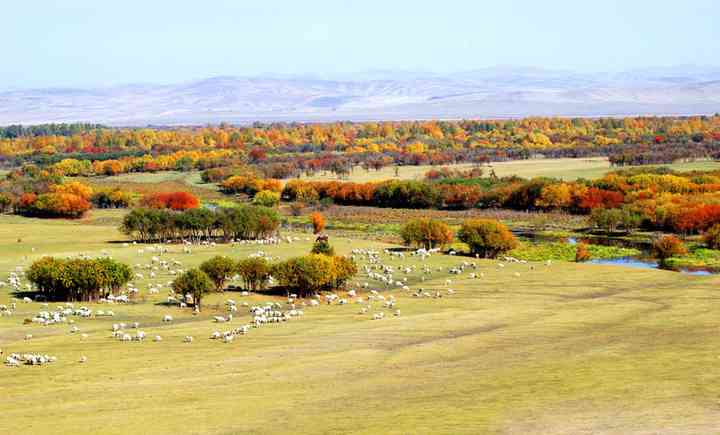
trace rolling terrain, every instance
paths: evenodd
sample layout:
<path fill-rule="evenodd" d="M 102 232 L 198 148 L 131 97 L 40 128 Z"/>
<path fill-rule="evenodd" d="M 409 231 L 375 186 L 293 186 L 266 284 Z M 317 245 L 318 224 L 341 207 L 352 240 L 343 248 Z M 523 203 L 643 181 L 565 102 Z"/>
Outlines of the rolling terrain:
<path fill-rule="evenodd" d="M 16 89 L 0 91 L 0 125 L 91 120 L 111 125 L 196 124 L 227 122 L 246 123 L 257 121 L 302 121 L 488 118 L 535 116 L 605 116 L 711 114 L 720 110 L 720 69 L 692 67 L 655 69 L 622 73 L 589 74 L 528 68 L 499 67 L 453 74 L 379 72 L 327 78 L 270 76 L 260 77 L 219 76 L 178 84 L 131 84 L 101 88 Z"/>

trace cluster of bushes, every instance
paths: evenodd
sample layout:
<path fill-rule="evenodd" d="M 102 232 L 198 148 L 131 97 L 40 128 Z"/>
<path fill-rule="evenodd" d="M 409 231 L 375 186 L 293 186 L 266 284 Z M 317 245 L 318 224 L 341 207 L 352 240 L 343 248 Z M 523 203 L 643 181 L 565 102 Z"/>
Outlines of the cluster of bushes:
<path fill-rule="evenodd" d="M 122 208 L 128 208 L 132 206 L 133 202 L 133 196 L 130 192 L 124 191 L 118 188 L 114 188 L 112 189 L 100 190 L 93 193 L 91 197 L 91 201 L 94 207 L 103 209 Z"/>
<path fill-rule="evenodd" d="M 123 222 L 120 228 L 122 232 L 136 240 L 143 242 L 150 242 L 174 240 L 247 240 L 261 239 L 273 236 L 276 232 L 280 224 L 280 216 L 276 210 L 260 206 L 244 205 L 234 208 L 221 208 L 212 210 L 201 208 L 178 211 L 167 209 L 152 209 L 142 208 L 134 209 L 123 218 Z"/>
<path fill-rule="evenodd" d="M 94 259 L 60 259 L 52 257 L 43 257 L 32 264 L 26 274 L 29 281 L 33 283 L 46 298 L 51 301 L 93 301 L 109 293 L 116 293 L 119 289 L 130 281 L 132 277 L 132 271 L 130 267 L 124 264 L 108 258 Z"/>
<path fill-rule="evenodd" d="M 240 175 L 235 175 L 226 179 L 220 183 L 220 188 L 224 193 L 231 194 L 243 193 L 252 196 L 261 191 L 282 192 L 282 185 L 280 181 L 275 179 L 266 179 Z"/>
<path fill-rule="evenodd" d="M 133 198 L 131 194 L 116 188 L 96 191 L 84 184 L 77 181 L 64 181 L 62 177 L 48 172 L 32 165 L 26 165 L 7 174 L 6 178 L 0 181 L 0 213 L 13 212 L 28 216 L 47 218 L 76 218 L 80 217 L 93 206 L 99 208 L 126 208 L 132 204 Z"/>
<path fill-rule="evenodd" d="M 229 160 L 233 160 L 234 153 L 229 150 L 214 150 L 210 151 L 178 151 L 159 155 L 143 154 L 138 156 L 133 153 L 123 156 L 111 154 L 105 157 L 96 153 L 89 153 L 83 158 L 66 158 L 48 166 L 48 171 L 61 176 L 85 176 L 102 175 L 109 176 L 134 172 L 152 172 L 172 170 L 185 171 L 196 169 L 204 169 L 226 165 Z"/>
<path fill-rule="evenodd" d="M 181 192 L 159 193 L 151 193 L 144 196 L 141 202 L 142 206 L 149 208 L 160 209 L 169 209 L 179 211 L 198 208 L 200 204 L 199 199 L 194 195 L 188 192 L 180 191 Z"/>
<path fill-rule="evenodd" d="M 50 185 L 47 192 L 43 193 L 27 192 L 21 195 L 15 206 L 16 211 L 23 215 L 36 217 L 49 218 L 77 218 L 83 216 L 91 207 L 90 199 L 92 195 L 92 189 L 84 184 L 77 182 L 72 182 L 64 184 L 58 184 Z"/>

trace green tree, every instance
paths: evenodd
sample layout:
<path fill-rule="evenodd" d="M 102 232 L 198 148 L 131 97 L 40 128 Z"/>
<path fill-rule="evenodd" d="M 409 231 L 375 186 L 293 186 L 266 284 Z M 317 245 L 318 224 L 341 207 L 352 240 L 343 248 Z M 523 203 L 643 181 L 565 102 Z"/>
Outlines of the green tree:
<path fill-rule="evenodd" d="M 257 257 L 241 259 L 236 266 L 236 270 L 243 281 L 245 288 L 250 291 L 258 291 L 263 290 L 266 286 L 270 276 L 270 272 L 271 268 L 266 259 Z"/>
<path fill-rule="evenodd" d="M 235 272 L 236 268 L 235 262 L 231 259 L 225 256 L 216 256 L 208 260 L 207 260 L 200 265 L 200 270 L 202 271 L 214 282 L 216 291 L 223 291 L 225 282 L 229 276 Z"/>
<path fill-rule="evenodd" d="M 192 296 L 194 303 L 198 310 L 200 310 L 202 298 L 214 288 L 214 284 L 207 274 L 201 270 L 197 269 L 189 269 L 173 281 L 172 287 L 175 292 L 182 295 L 189 294 Z"/>
<path fill-rule="evenodd" d="M 406 245 L 422 247 L 428 249 L 449 245 L 453 239 L 453 233 L 449 226 L 443 222 L 429 219 L 422 218 L 408 221 L 400 230 L 400 235 Z"/>
<path fill-rule="evenodd" d="M 497 221 L 489 219 L 472 219 L 464 222 L 458 234 L 458 238 L 469 246 L 471 253 L 478 255 L 485 258 L 495 258 L 501 253 L 514 249 L 517 245 L 517 240 L 507 227 L 503 224 Z"/>

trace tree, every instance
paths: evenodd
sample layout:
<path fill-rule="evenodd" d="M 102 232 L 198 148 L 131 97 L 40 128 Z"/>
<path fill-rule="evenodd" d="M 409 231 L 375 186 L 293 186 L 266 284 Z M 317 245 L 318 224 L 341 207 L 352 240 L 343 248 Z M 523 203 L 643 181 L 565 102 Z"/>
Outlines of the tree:
<path fill-rule="evenodd" d="M 709 248 L 714 249 L 720 249 L 720 224 L 716 224 L 708 229 L 704 234 L 703 239 L 705 243 Z"/>
<path fill-rule="evenodd" d="M 682 241 L 675 236 L 671 235 L 663 235 L 655 238 L 652 245 L 655 256 L 660 259 L 661 264 L 665 262 L 669 258 L 673 256 L 687 254 L 687 250 Z"/>
<path fill-rule="evenodd" d="M 256 257 L 239 260 L 236 270 L 241 277 L 245 288 L 250 291 L 258 291 L 264 289 L 270 277 L 270 265 L 264 258 Z"/>
<path fill-rule="evenodd" d="M 325 220 L 322 214 L 318 212 L 313 212 L 310 216 L 310 220 L 312 224 L 314 234 L 319 234 L 324 230 L 325 226 Z"/>
<path fill-rule="evenodd" d="M 434 248 L 439 246 L 443 247 L 452 243 L 453 237 L 453 233 L 449 226 L 441 221 L 422 218 L 409 221 L 401 227 L 400 235 L 406 245 L 419 246 L 428 249 Z"/>
<path fill-rule="evenodd" d="M 517 240 L 507 227 L 503 224 L 497 221 L 489 219 L 472 219 L 464 222 L 458 234 L 458 238 L 469 246 L 471 252 L 485 258 L 495 258 L 501 253 L 514 249 L 517 245 Z"/>
<path fill-rule="evenodd" d="M 275 207 L 279 204 L 280 200 L 280 193 L 267 190 L 262 190 L 257 193 L 253 198 L 253 204 L 256 205 L 268 207 Z"/>
<path fill-rule="evenodd" d="M 222 291 L 226 280 L 236 269 L 236 265 L 233 260 L 225 256 L 216 256 L 208 260 L 207 260 L 200 265 L 200 270 L 204 272 L 215 284 L 216 291 Z"/>
<path fill-rule="evenodd" d="M 174 280 L 172 284 L 173 290 L 178 294 L 185 295 L 189 293 L 192 297 L 195 305 L 199 311 L 201 307 L 201 301 L 204 295 L 212 291 L 215 286 L 206 273 L 201 270 L 192 268 L 186 271 Z"/>

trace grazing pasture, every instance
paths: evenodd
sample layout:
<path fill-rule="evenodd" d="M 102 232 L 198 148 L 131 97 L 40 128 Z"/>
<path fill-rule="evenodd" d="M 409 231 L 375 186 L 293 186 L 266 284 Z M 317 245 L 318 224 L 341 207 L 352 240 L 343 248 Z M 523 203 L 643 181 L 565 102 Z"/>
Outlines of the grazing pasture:
<path fill-rule="evenodd" d="M 88 304 L 91 310 L 113 310 L 114 317 L 74 318 L 75 334 L 70 325 L 23 325 L 23 321 L 43 309 L 41 302 L 19 303 L 13 315 L 0 317 L 0 347 L 4 353 L 38 353 L 56 356 L 57 362 L 41 366 L 0 367 L 1 433 L 219 433 L 547 433 L 713 433 L 720 418 L 720 364 L 717 277 L 693 277 L 672 272 L 569 263 L 521 263 L 436 254 L 426 258 L 382 252 L 392 246 L 370 241 L 330 238 L 338 254 L 349 254 L 354 249 L 378 251 L 378 264 L 394 267 L 394 277 L 409 287 L 387 286 L 362 272 L 369 256 L 355 255 L 362 269 L 354 287 L 365 303 L 359 304 L 347 293 L 338 294 L 349 303 L 304 307 L 304 316 L 282 323 L 253 328 L 229 343 L 210 339 L 211 333 L 243 325 L 251 319 L 247 307 L 271 301 L 287 304 L 286 298 L 229 291 L 208 296 L 201 314 L 165 304 L 170 274 L 162 268 L 150 279 L 153 252 L 146 246 L 119 243 L 123 238 L 109 222 L 111 211 L 83 223 L 0 216 L 0 279 L 44 254 L 59 256 L 106 253 L 123 262 L 143 265 L 134 284 L 141 292 L 131 304 Z M 174 244 L 161 257 L 191 267 L 218 253 L 241 259 L 260 250 L 279 259 L 302 254 L 310 250 L 312 235 L 297 233 L 298 241 L 276 245 L 193 246 L 191 254 Z M 111 337 L 113 323 L 138 323 L 147 340 L 124 342 Z M 230 323 L 217 324 L 212 317 L 227 315 L 225 300 L 234 299 L 240 308 Z M 380 300 L 366 302 L 371 289 L 389 301 L 394 296 L 395 306 L 387 309 Z M 0 305 L 12 303 L 8 286 L 0 288 Z M 149 284 L 164 284 L 158 294 L 149 294 Z M 460 275 L 450 272 L 464 266 Z"/>

